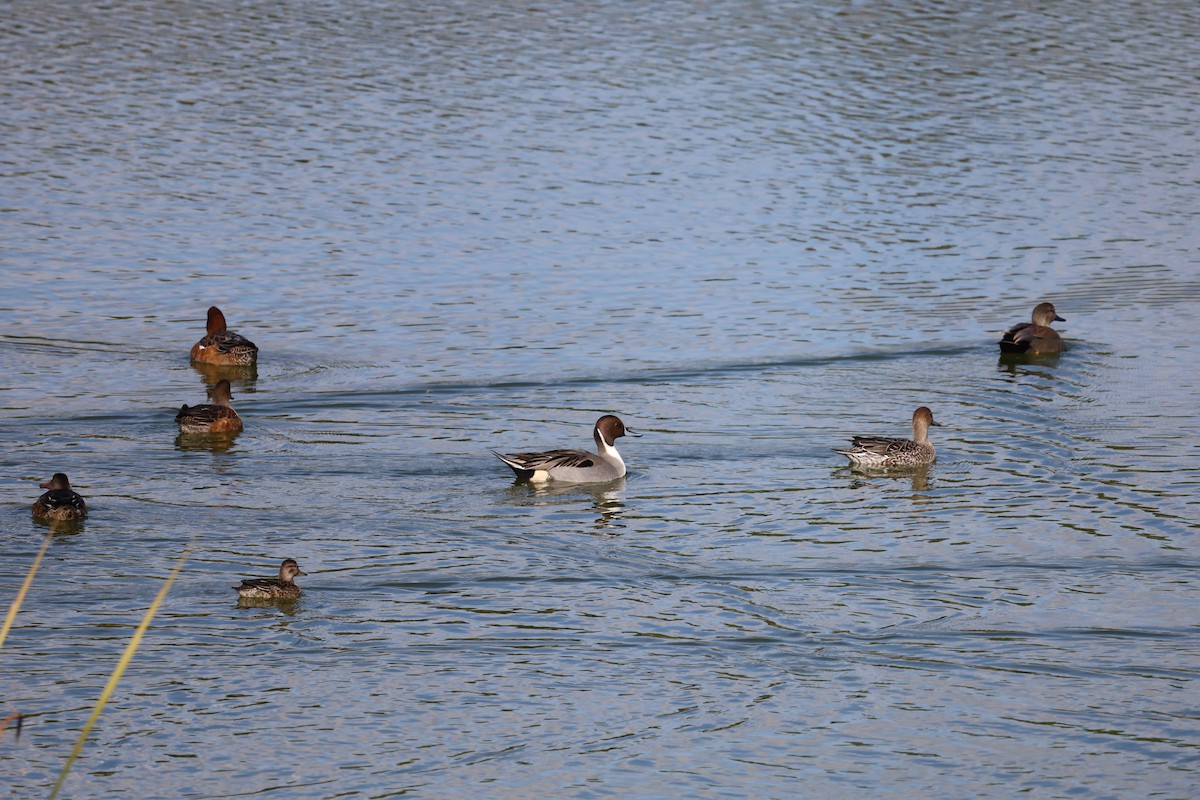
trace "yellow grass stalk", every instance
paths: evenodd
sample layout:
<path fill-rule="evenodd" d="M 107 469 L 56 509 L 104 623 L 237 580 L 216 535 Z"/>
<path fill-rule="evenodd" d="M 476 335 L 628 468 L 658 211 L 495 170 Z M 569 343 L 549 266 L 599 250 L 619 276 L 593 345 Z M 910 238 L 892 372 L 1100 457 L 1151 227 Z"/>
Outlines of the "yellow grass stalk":
<path fill-rule="evenodd" d="M 145 614 L 110 677 L 83 729 L 48 799 L 53 800 L 58 794 L 73 764 L 79 755 L 92 728 L 116 687 L 126 668 L 132 659 L 144 634 L 173 582 L 182 568 L 190 553 L 190 544 L 183 553 Z"/>
<path fill-rule="evenodd" d="M 37 554 L 18 593 L 9 608 L 2 627 L 0 627 L 0 647 L 1 647 L 13 623 L 25 596 L 31 584 L 52 537 L 52 533 L 47 533 L 42 545 Z"/>

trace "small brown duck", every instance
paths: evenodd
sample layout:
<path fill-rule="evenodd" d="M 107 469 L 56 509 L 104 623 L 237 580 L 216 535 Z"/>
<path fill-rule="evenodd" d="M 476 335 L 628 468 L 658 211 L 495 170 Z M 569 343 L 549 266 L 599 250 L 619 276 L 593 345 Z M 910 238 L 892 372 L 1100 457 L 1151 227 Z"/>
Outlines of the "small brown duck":
<path fill-rule="evenodd" d="M 212 404 L 190 406 L 184 404 L 176 416 L 181 432 L 186 434 L 223 433 L 233 433 L 243 430 L 243 423 L 236 411 L 231 407 L 230 402 L 232 398 L 230 382 L 226 379 L 222 379 L 208 391 Z"/>
<path fill-rule="evenodd" d="M 255 366 L 259 347 L 241 335 L 228 331 L 225 317 L 218 307 L 212 305 L 207 312 L 207 334 L 192 347 L 190 354 L 192 360 L 203 363 L 226 366 Z"/>
<path fill-rule="evenodd" d="M 47 489 L 34 503 L 32 509 L 35 516 L 49 520 L 58 521 L 80 520 L 87 516 L 87 508 L 84 498 L 71 489 L 67 475 L 63 473 L 55 473 L 49 481 L 40 484 L 40 488 Z"/>
<path fill-rule="evenodd" d="M 935 449 L 928 439 L 928 427 L 942 425 L 935 421 L 930 408 L 922 406 L 915 410 L 912 419 L 913 439 L 853 436 L 850 449 L 834 451 L 848 457 L 851 463 L 857 466 L 878 468 L 919 466 L 933 463 L 935 459 Z"/>
<path fill-rule="evenodd" d="M 1064 350 L 1065 345 L 1059 334 L 1049 326 L 1051 322 L 1066 320 L 1058 315 L 1054 306 L 1051 302 L 1044 302 L 1037 305 L 1032 311 L 1032 322 L 1018 324 L 1004 333 L 998 344 L 1001 351 L 1006 353 L 1058 354 Z"/>
<path fill-rule="evenodd" d="M 240 586 L 234 587 L 241 598 L 250 599 L 275 599 L 290 600 L 298 598 L 301 594 L 301 589 L 294 581 L 294 577 L 306 575 L 299 567 L 294 559 L 288 558 L 283 561 L 281 565 L 278 578 L 263 578 L 243 580 Z"/>

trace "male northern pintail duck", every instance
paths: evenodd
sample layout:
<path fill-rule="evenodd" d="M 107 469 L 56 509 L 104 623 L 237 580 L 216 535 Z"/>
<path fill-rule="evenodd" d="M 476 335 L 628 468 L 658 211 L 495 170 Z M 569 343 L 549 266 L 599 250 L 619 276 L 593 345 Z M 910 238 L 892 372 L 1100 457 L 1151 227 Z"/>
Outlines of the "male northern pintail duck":
<path fill-rule="evenodd" d="M 252 366 L 256 363 L 258 347 L 241 335 L 228 331 L 225 317 L 218 307 L 213 306 L 208 309 L 207 320 L 207 334 L 192 347 L 190 355 L 192 360 L 203 363 L 227 366 Z"/>
<path fill-rule="evenodd" d="M 252 599 L 278 599 L 289 600 L 298 598 L 301 594 L 301 588 L 293 582 L 295 577 L 307 575 L 299 567 L 294 559 L 288 558 L 283 561 L 281 565 L 278 578 L 245 579 L 239 586 L 234 587 L 241 598 Z"/>
<path fill-rule="evenodd" d="M 851 449 L 834 451 L 847 456 L 852 464 L 870 467 L 904 467 L 931 464 L 935 459 L 935 449 L 928 439 L 928 426 L 942 426 L 934 420 L 930 408 L 922 406 L 915 410 L 912 419 L 913 439 L 853 436 Z"/>
<path fill-rule="evenodd" d="M 55 521 L 63 521 L 83 519 L 88 514 L 84 498 L 71 489 L 67 475 L 63 473 L 55 473 L 49 481 L 40 484 L 40 488 L 48 490 L 37 499 L 33 505 L 33 515 Z"/>
<path fill-rule="evenodd" d="M 232 398 L 230 383 L 227 379 L 222 379 L 208 391 L 212 403 L 188 407 L 185 403 L 176 416 L 181 432 L 186 434 L 203 433 L 230 433 L 242 430 L 243 424 L 237 413 L 229 404 Z"/>
<path fill-rule="evenodd" d="M 1053 304 L 1049 302 L 1044 302 L 1037 305 L 1032 311 L 1032 322 L 1019 324 L 1006 331 L 998 343 L 1001 351 L 1007 353 L 1056 354 L 1061 353 L 1065 346 L 1059 334 L 1049 325 L 1054 321 L 1066 321 L 1058 315 Z"/>
<path fill-rule="evenodd" d="M 598 452 L 570 449 L 559 449 L 541 452 L 503 454 L 493 451 L 494 455 L 510 467 L 519 479 L 540 482 L 551 480 L 579 483 L 605 482 L 617 479 L 627 474 L 625 464 L 614 444 L 617 438 L 627 435 L 637 437 L 641 435 L 627 428 L 619 418 L 613 415 L 604 415 L 596 422 L 593 433 Z"/>

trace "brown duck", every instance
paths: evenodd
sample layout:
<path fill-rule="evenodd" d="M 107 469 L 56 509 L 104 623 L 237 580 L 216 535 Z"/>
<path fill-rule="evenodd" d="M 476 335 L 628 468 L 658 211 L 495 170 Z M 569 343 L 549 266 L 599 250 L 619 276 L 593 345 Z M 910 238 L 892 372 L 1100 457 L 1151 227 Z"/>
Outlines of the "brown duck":
<path fill-rule="evenodd" d="M 191 406 L 184 404 L 176 416 L 181 432 L 186 434 L 207 433 L 231 433 L 241 431 L 243 427 L 242 420 L 230 404 L 232 398 L 230 382 L 226 379 L 222 379 L 209 390 L 210 404 Z"/>
<path fill-rule="evenodd" d="M 1053 303 L 1042 302 L 1033 309 L 1031 322 L 1018 324 L 1004 333 L 998 344 L 1003 353 L 1060 354 L 1065 348 L 1064 343 L 1057 331 L 1050 327 L 1051 322 L 1066 320 L 1058 316 Z"/>
<path fill-rule="evenodd" d="M 203 363 L 225 366 L 255 366 L 259 347 L 244 337 L 227 329 L 226 319 L 218 307 L 212 305 L 207 312 L 207 334 L 192 347 L 190 354 L 192 360 Z"/>
<path fill-rule="evenodd" d="M 40 488 L 48 490 L 35 501 L 32 509 L 35 516 L 49 520 L 62 521 L 83 519 L 87 514 L 87 507 L 83 497 L 71 489 L 67 475 L 63 473 L 55 473 L 49 481 L 40 484 Z"/>
<path fill-rule="evenodd" d="M 294 559 L 288 558 L 282 562 L 278 578 L 268 578 L 246 579 L 238 586 L 234 587 L 241 598 L 252 599 L 276 599 L 289 600 L 298 598 L 301 594 L 301 588 L 293 582 L 295 577 L 306 575 L 299 567 Z"/>

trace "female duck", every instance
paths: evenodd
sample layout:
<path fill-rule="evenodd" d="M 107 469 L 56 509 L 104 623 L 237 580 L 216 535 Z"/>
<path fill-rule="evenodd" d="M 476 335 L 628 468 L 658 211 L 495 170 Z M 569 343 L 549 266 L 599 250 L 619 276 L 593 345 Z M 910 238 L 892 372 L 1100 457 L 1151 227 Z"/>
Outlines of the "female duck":
<path fill-rule="evenodd" d="M 1049 325 L 1054 321 L 1066 321 L 1058 315 L 1053 304 L 1049 302 L 1042 302 L 1034 308 L 1032 314 L 1032 322 L 1019 324 L 1006 331 L 998 343 L 1001 351 L 1007 353 L 1058 354 L 1062 352 L 1065 346 L 1059 334 Z"/>
<path fill-rule="evenodd" d="M 35 516 L 48 520 L 59 521 L 80 520 L 87 516 L 86 504 L 83 497 L 71 489 L 67 475 L 63 473 L 55 473 L 49 481 L 40 484 L 40 488 L 48 490 L 35 501 L 32 509 Z"/>
<path fill-rule="evenodd" d="M 935 459 L 935 449 L 928 439 L 928 427 L 942 425 L 934 420 L 930 409 L 923 406 L 915 410 L 912 420 L 913 439 L 852 436 L 852 445 L 850 449 L 834 451 L 847 456 L 852 464 L 867 467 L 905 467 L 931 464 Z"/>
<path fill-rule="evenodd" d="M 239 586 L 234 587 L 241 598 L 249 599 L 284 600 L 293 600 L 301 596 L 301 588 L 293 582 L 295 577 L 306 575 L 299 567 L 294 559 L 288 558 L 283 561 L 281 565 L 278 578 L 244 579 Z"/>
<path fill-rule="evenodd" d="M 211 306 L 207 314 L 207 334 L 192 347 L 190 355 L 192 360 L 203 363 L 225 366 L 254 366 L 257 360 L 258 347 L 241 335 L 228 331 L 224 314 L 215 306 Z"/>
<path fill-rule="evenodd" d="M 614 444 L 617 438 L 627 435 L 634 437 L 641 436 L 631 429 L 627 429 L 619 418 L 613 415 L 604 415 L 596 422 L 593 433 L 598 453 L 572 449 L 560 449 L 540 452 L 518 453 L 502 455 L 493 450 L 493 454 L 512 469 L 518 479 L 539 482 L 553 480 L 578 483 L 605 482 L 617 479 L 626 474 L 626 466 Z"/>
<path fill-rule="evenodd" d="M 183 434 L 230 433 L 241 431 L 243 427 L 240 417 L 230 404 L 232 398 L 230 382 L 226 379 L 222 379 L 208 392 L 213 404 L 205 404 L 188 407 L 185 403 L 175 417 Z"/>

